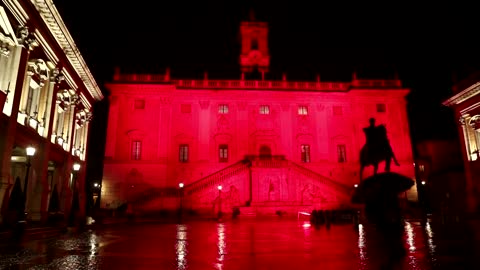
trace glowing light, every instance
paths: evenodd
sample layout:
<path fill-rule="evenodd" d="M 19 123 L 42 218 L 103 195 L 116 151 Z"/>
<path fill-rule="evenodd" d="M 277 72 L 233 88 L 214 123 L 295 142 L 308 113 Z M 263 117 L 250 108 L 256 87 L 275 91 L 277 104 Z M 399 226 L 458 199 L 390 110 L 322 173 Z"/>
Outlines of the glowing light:
<path fill-rule="evenodd" d="M 34 147 L 30 146 L 26 148 L 26 152 L 27 156 L 34 156 L 34 155 L 36 151 L 36 149 Z"/>
<path fill-rule="evenodd" d="M 407 235 L 407 244 L 409 245 L 409 249 L 410 251 L 414 251 L 416 250 L 414 242 L 414 233 L 413 228 L 410 223 L 411 222 L 405 222 L 405 227 Z"/>
<path fill-rule="evenodd" d="M 433 232 L 429 222 L 427 222 L 425 226 L 425 230 L 427 234 L 428 239 L 427 239 L 429 251 L 432 256 L 435 252 L 435 249 L 436 247 L 433 242 Z"/>
<path fill-rule="evenodd" d="M 354 187 L 357 188 L 358 186 L 358 184 L 354 184 Z"/>
<path fill-rule="evenodd" d="M 365 247 L 366 249 L 365 233 L 365 229 L 363 225 L 359 223 L 358 227 L 359 231 L 358 242 L 359 254 L 361 262 L 366 260 L 366 254 Z"/>
<path fill-rule="evenodd" d="M 219 269 L 222 269 L 222 262 L 224 261 L 224 257 L 226 253 L 226 249 L 225 232 L 225 225 L 222 223 L 218 223 L 217 228 L 218 240 L 217 244 L 218 250 L 218 256 L 217 260 L 220 262 L 217 265 Z"/>
<path fill-rule="evenodd" d="M 218 187 L 219 192 L 220 191 L 222 190 L 222 186 L 220 184 Z"/>
<path fill-rule="evenodd" d="M 427 183 L 425 181 L 421 181 L 421 184 L 424 185 Z"/>
<path fill-rule="evenodd" d="M 182 224 L 178 224 L 176 230 L 177 234 L 176 245 L 175 243 L 177 262 L 177 269 L 187 269 L 187 226 Z"/>
<path fill-rule="evenodd" d="M 184 186 L 184 184 L 183 183 L 179 183 L 179 188 L 183 188 Z"/>
<path fill-rule="evenodd" d="M 73 170 L 75 171 L 79 171 L 81 166 L 79 163 L 74 163 L 73 166 Z"/>

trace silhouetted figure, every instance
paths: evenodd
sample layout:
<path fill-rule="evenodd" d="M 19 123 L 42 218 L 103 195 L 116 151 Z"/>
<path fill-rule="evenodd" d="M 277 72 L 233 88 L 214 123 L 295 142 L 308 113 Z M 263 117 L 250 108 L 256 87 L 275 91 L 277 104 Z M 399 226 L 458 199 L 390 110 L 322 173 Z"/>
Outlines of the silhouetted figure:
<path fill-rule="evenodd" d="M 378 170 L 378 165 L 381 161 L 385 161 L 385 170 L 386 172 L 390 171 L 390 163 L 392 159 L 397 166 L 400 166 L 393 152 L 393 150 L 388 139 L 386 129 L 384 125 L 380 125 L 376 126 L 374 118 L 370 118 L 369 121 L 370 125 L 363 129 L 366 137 L 366 143 L 362 148 L 360 154 L 360 161 L 361 165 L 360 172 L 360 180 L 362 180 L 363 175 L 363 171 L 366 166 L 373 165 L 374 167 L 374 174 L 376 174 Z"/>

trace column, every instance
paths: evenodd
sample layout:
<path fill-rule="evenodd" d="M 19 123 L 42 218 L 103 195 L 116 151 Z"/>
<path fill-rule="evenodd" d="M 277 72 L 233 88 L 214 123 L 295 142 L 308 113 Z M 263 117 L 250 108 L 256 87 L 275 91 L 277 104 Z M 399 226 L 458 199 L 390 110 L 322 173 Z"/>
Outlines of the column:
<path fill-rule="evenodd" d="M 5 130 L 0 133 L 0 151 L 1 155 L 0 162 L 0 209 L 2 206 L 4 197 L 7 191 L 13 183 L 10 175 L 11 161 L 11 152 L 12 154 L 15 138 L 18 110 L 23 86 L 23 82 L 26 72 L 26 67 L 29 55 L 29 48 L 19 48 L 20 52 L 19 67 L 15 84 L 15 92 L 12 104 L 12 110 Z"/>

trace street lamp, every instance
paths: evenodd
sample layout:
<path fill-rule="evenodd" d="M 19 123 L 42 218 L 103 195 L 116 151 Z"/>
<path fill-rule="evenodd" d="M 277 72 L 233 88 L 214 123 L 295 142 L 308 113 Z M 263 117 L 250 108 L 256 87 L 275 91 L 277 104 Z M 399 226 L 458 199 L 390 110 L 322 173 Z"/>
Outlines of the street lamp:
<path fill-rule="evenodd" d="M 26 153 L 27 157 L 26 162 L 26 173 L 24 185 L 24 201 L 26 202 L 28 186 L 29 171 L 31 166 L 31 157 L 35 155 L 36 150 L 34 147 L 30 146 L 29 145 L 26 149 Z"/>
<path fill-rule="evenodd" d="M 179 186 L 179 215 L 181 217 L 183 210 L 183 192 L 184 184 L 185 183 L 181 182 L 177 185 Z"/>
<path fill-rule="evenodd" d="M 221 200 L 222 190 L 222 186 L 220 185 L 216 188 L 218 188 L 219 194 L 218 199 L 219 197 L 218 203 L 219 201 L 218 210 L 218 218 L 221 218 L 222 215 L 221 206 L 222 201 Z"/>
<path fill-rule="evenodd" d="M 73 171 L 72 188 L 73 192 L 72 193 L 72 200 L 70 210 L 70 214 L 68 220 L 68 225 L 69 227 L 73 227 L 75 226 L 76 216 L 76 212 L 80 206 L 79 203 L 79 199 L 77 193 L 76 182 L 77 174 L 81 167 L 82 166 L 78 163 L 74 163 L 73 166 Z"/>

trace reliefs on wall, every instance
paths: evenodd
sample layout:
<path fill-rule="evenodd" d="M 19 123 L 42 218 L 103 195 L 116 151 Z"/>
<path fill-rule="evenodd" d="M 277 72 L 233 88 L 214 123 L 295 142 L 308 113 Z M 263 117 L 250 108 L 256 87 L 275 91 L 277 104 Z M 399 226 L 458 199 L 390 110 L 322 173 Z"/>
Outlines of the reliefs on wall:
<path fill-rule="evenodd" d="M 480 115 L 476 115 L 472 117 L 469 122 L 470 126 L 476 131 L 479 131 L 480 129 Z"/>
<path fill-rule="evenodd" d="M 327 191 L 324 187 L 320 187 L 316 185 L 312 184 L 302 184 L 301 188 L 301 192 L 300 203 L 303 205 L 312 205 L 316 206 L 320 208 L 326 205 L 333 204 L 337 204 L 338 200 L 334 194 Z"/>

